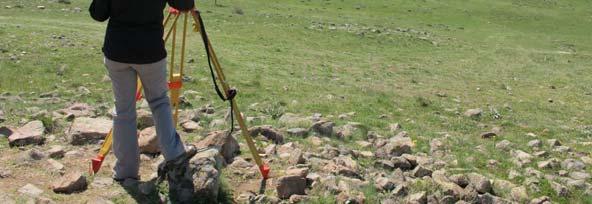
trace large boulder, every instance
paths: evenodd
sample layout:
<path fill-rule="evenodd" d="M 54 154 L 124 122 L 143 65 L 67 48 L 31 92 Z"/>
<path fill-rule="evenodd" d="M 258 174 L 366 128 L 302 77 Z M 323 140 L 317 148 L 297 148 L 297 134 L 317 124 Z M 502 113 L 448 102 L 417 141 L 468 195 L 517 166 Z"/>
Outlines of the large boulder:
<path fill-rule="evenodd" d="M 198 201 L 201 203 L 212 203 L 216 202 L 219 193 L 220 185 L 220 171 L 222 160 L 217 149 L 210 149 L 206 151 L 200 152 L 194 156 L 184 168 L 174 169 L 168 173 L 169 179 L 169 191 L 174 199 L 173 203 L 177 202 L 182 203 L 194 203 Z"/>
<path fill-rule="evenodd" d="M 249 130 L 249 134 L 251 137 L 255 137 L 259 135 L 261 135 L 277 144 L 283 144 L 284 142 L 284 136 L 278 131 L 277 131 L 270 126 L 254 126 L 256 127 L 251 127 Z"/>
<path fill-rule="evenodd" d="M 224 159 L 225 163 L 232 163 L 233 158 L 240 153 L 240 147 L 238 143 L 235 138 L 231 135 L 227 134 L 227 132 L 223 131 L 215 131 L 209 133 L 205 138 L 197 143 L 196 146 L 198 149 L 205 148 L 214 148 L 218 150 Z"/>
<path fill-rule="evenodd" d="M 279 198 L 283 199 L 287 199 L 291 197 L 289 196 L 296 195 L 305 195 L 306 183 L 306 179 L 301 176 L 297 175 L 292 175 L 290 176 L 286 176 L 280 177 L 277 181 L 276 187 L 277 193 Z"/>
<path fill-rule="evenodd" d="M 155 127 L 153 126 L 144 129 L 140 131 L 140 136 L 138 137 L 138 141 L 140 152 L 141 153 L 147 153 L 151 154 L 160 152 L 160 147 Z"/>
<path fill-rule="evenodd" d="M 88 183 L 85 176 L 81 173 L 77 171 L 75 172 L 71 172 L 65 175 L 58 180 L 53 183 L 52 186 L 52 190 L 56 193 L 60 193 L 69 194 L 86 190 L 88 186 Z"/>
<path fill-rule="evenodd" d="M 68 139 L 71 145 L 80 145 L 92 143 L 96 142 L 100 140 L 104 139 L 111 129 L 112 127 L 112 121 L 104 118 L 92 118 L 83 117 L 79 118 L 76 118 L 72 124 L 67 134 Z"/>
<path fill-rule="evenodd" d="M 28 123 L 14 131 L 14 133 L 8 137 L 10 147 L 11 146 L 21 146 L 33 144 L 39 145 L 45 142 L 44 134 L 45 128 L 42 122 L 38 120 L 28 122 Z"/>
<path fill-rule="evenodd" d="M 377 149 L 376 152 L 376 157 L 384 159 L 389 159 L 393 157 L 397 157 L 407 153 L 411 153 L 412 151 L 412 147 L 414 147 L 414 144 L 410 137 L 404 136 L 394 136 L 383 146 Z"/>

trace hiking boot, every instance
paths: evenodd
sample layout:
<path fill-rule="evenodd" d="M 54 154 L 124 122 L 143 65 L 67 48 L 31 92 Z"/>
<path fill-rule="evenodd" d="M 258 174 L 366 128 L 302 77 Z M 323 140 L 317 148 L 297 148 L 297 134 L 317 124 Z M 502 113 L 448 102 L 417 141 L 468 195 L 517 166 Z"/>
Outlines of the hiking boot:
<path fill-rule="evenodd" d="M 186 147 L 184 153 L 174 159 L 160 164 L 158 170 L 158 179 L 157 183 L 160 183 L 164 180 L 165 176 L 168 182 L 170 202 L 171 201 L 174 203 L 192 203 L 194 198 L 193 196 L 194 192 L 193 181 L 191 174 L 186 172 L 190 171 L 190 166 L 189 162 L 192 157 L 196 155 L 197 151 L 196 147 L 192 145 Z"/>
<path fill-rule="evenodd" d="M 185 151 L 184 153 L 176 157 L 175 159 L 159 164 L 157 173 L 158 177 L 158 183 L 161 183 L 165 177 L 169 177 L 171 172 L 172 173 L 183 173 L 188 165 L 189 161 L 197 152 L 196 146 L 190 145 L 185 147 Z"/>

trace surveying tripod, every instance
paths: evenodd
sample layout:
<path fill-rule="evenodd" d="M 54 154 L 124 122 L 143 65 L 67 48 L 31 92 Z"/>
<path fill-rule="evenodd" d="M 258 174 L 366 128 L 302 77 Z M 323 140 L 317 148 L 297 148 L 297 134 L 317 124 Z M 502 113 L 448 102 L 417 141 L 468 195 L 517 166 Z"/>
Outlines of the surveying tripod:
<path fill-rule="evenodd" d="M 228 134 L 231 134 L 234 127 L 234 115 L 239 125 L 241 132 L 245 139 L 255 162 L 258 166 L 261 174 L 264 179 L 268 178 L 270 169 L 268 165 L 263 163 L 251 136 L 250 135 L 244 120 L 243 116 L 239 110 L 236 102 L 234 99 L 237 93 L 236 89 L 230 88 L 208 37 L 200 14 L 198 10 L 194 9 L 187 11 L 180 11 L 173 8 L 169 8 L 169 12 L 163 23 L 163 27 L 166 29 L 168 24 L 172 23 L 169 30 L 165 33 L 163 37 L 165 44 L 172 37 L 169 65 L 169 80 L 168 84 L 170 93 L 171 107 L 173 111 L 173 116 L 174 124 L 177 125 L 178 119 L 179 97 L 182 86 L 182 82 L 185 60 L 186 41 L 187 35 L 188 17 L 192 17 L 195 24 L 194 30 L 200 33 L 206 52 L 208 64 L 216 92 L 221 99 L 230 103 L 231 128 Z M 111 129 L 104 141 L 97 156 L 91 160 L 90 174 L 94 174 L 98 172 L 105 157 L 111 149 L 113 129 Z M 183 19 L 179 68 L 175 68 L 177 33 L 177 23 L 180 17 Z M 136 102 L 142 98 L 142 83 L 138 80 L 136 91 Z M 222 87 L 221 91 L 218 85 L 218 81 Z"/>

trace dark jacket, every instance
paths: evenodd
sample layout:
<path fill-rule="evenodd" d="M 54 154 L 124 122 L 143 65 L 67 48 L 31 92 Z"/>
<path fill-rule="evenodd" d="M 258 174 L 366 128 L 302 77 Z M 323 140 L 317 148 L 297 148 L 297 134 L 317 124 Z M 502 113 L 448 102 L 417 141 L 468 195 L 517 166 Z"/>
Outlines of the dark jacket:
<path fill-rule="evenodd" d="M 159 61 L 166 57 L 166 52 L 163 37 L 163 12 L 166 2 L 172 7 L 181 10 L 188 10 L 193 8 L 194 4 L 193 0 L 93 0 L 90 6 L 89 11 L 92 18 L 102 22 L 109 18 L 102 50 L 106 58 L 118 62 L 138 64 L 145 64 Z"/>

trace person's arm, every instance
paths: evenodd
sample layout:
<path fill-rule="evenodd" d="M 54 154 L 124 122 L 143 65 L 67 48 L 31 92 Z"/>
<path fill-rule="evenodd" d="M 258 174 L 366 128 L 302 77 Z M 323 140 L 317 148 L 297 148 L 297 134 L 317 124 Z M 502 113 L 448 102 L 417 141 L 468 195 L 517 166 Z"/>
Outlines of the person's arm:
<path fill-rule="evenodd" d="M 167 0 L 169 5 L 170 6 L 176 9 L 181 11 L 185 11 L 193 9 L 194 5 L 194 0 Z"/>
<path fill-rule="evenodd" d="M 93 0 L 89 8 L 89 11 L 91 16 L 94 20 L 102 22 L 108 19 L 110 15 L 110 0 Z"/>

